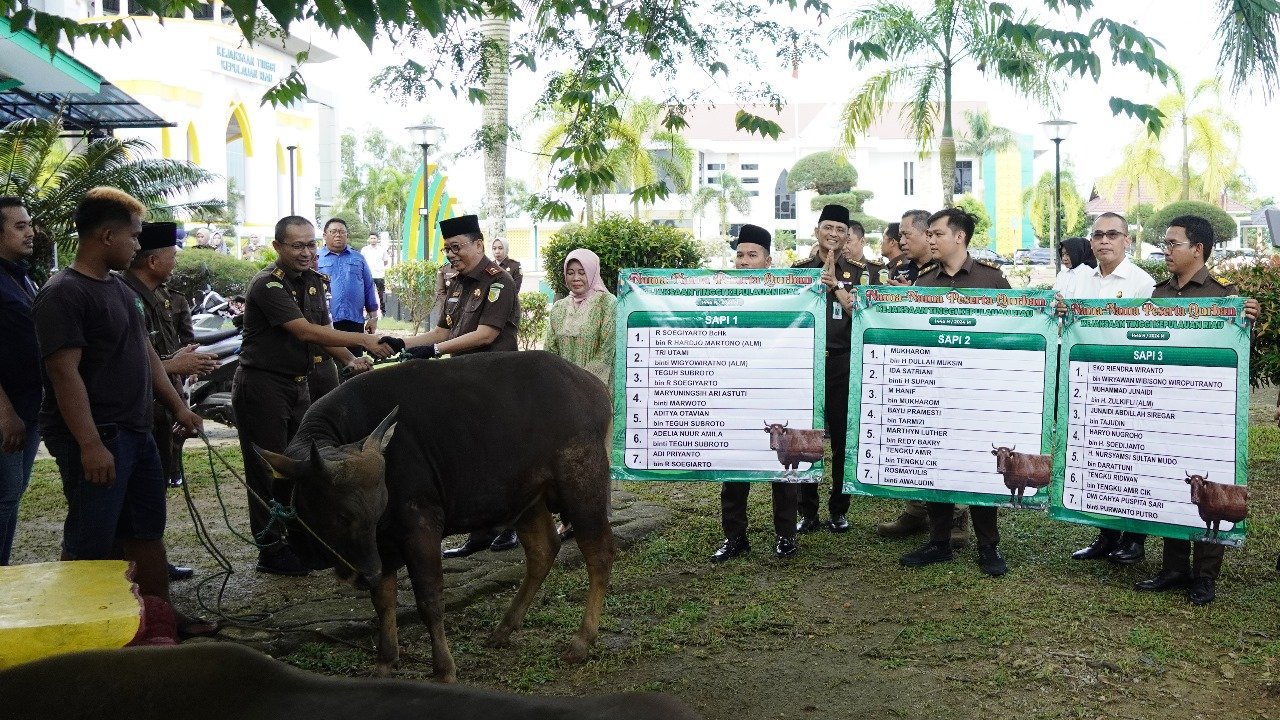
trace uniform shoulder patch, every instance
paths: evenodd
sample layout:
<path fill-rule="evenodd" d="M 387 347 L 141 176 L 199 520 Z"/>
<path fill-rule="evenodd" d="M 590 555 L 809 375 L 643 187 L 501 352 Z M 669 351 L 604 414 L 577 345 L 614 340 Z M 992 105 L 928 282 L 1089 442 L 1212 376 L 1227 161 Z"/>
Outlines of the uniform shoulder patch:
<path fill-rule="evenodd" d="M 495 276 L 501 273 L 502 271 L 500 267 L 490 264 L 486 269 L 486 273 L 491 276 Z"/>
<path fill-rule="evenodd" d="M 1000 265 L 992 261 L 985 259 L 976 259 L 977 263 L 986 267 L 997 270 L 1001 270 Z"/>
<path fill-rule="evenodd" d="M 851 265 L 860 269 L 864 269 L 867 263 L 857 260 L 850 261 Z"/>
<path fill-rule="evenodd" d="M 266 283 L 266 287 L 270 288 L 274 287 L 275 288 L 285 289 L 282 283 L 274 281 L 269 281 Z"/>
<path fill-rule="evenodd" d="M 935 269 L 938 266 L 934 263 L 929 263 L 919 268 L 918 273 L 920 276 Z"/>
<path fill-rule="evenodd" d="M 1234 286 L 1230 281 L 1222 277 L 1210 274 L 1210 279 L 1217 283 L 1225 288 L 1232 287 Z"/>
<path fill-rule="evenodd" d="M 285 275 L 284 271 L 277 267 L 271 273 L 271 275 L 279 279 L 283 279 Z"/>
<path fill-rule="evenodd" d="M 316 272 L 325 283 L 330 283 L 331 279 L 330 275 L 322 272 Z"/>

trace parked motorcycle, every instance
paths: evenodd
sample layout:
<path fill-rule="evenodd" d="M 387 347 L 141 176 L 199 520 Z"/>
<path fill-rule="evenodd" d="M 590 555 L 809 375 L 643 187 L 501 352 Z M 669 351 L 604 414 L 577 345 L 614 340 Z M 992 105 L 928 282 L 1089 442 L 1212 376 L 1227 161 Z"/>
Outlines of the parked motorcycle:
<path fill-rule="evenodd" d="M 242 339 L 240 328 L 237 324 L 230 328 L 210 330 L 198 326 L 194 326 L 196 342 L 201 346 L 195 351 L 215 355 L 219 366 L 204 377 L 188 377 L 187 386 L 188 401 L 193 411 L 205 419 L 235 427 L 235 419 L 231 401 L 231 384 L 238 365 Z"/>

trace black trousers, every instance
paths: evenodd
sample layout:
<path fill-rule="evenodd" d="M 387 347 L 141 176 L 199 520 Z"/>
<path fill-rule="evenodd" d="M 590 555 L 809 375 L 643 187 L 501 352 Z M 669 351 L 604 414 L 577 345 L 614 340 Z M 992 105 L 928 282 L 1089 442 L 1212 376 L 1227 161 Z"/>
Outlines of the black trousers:
<path fill-rule="evenodd" d="M 722 484 L 721 495 L 721 513 L 722 527 L 726 538 L 733 538 L 745 535 L 748 528 L 747 502 L 752 483 L 746 482 L 729 482 Z M 773 522 L 775 534 L 784 537 L 794 537 L 796 533 L 797 507 L 796 483 L 772 482 L 770 486 L 772 491 Z"/>
<path fill-rule="evenodd" d="M 364 333 L 364 323 L 344 320 L 338 320 L 333 322 L 334 329 L 346 332 L 360 333 Z M 364 352 L 364 348 L 359 346 L 348 346 L 347 349 L 357 357 L 361 356 Z"/>
<path fill-rule="evenodd" d="M 374 278 L 373 280 L 378 293 L 379 303 L 379 307 L 384 313 L 386 312 L 385 293 L 385 278 Z"/>
<path fill-rule="evenodd" d="M 1128 532 L 1107 528 L 1101 528 L 1099 531 L 1099 538 L 1104 539 L 1113 544 L 1128 543 L 1128 542 L 1145 543 L 1147 536 L 1146 534 Z"/>
<path fill-rule="evenodd" d="M 977 541 L 980 546 L 998 544 L 1000 537 L 997 522 L 997 508 L 993 506 L 985 506 L 971 505 L 969 509 Z M 956 508 L 954 503 L 946 503 L 926 502 L 929 520 L 930 542 L 949 542 Z"/>
<path fill-rule="evenodd" d="M 244 462 L 245 478 L 250 490 L 267 502 L 274 498 L 285 504 L 290 502 L 293 484 L 283 481 L 274 481 L 268 469 L 252 449 L 254 445 L 271 452 L 282 453 L 297 430 L 301 419 L 311 402 L 305 378 L 300 382 L 288 377 L 240 365 L 235 375 L 232 387 L 232 405 L 237 419 L 239 440 Z M 270 512 L 250 493 L 248 503 L 251 530 L 261 545 L 279 541 L 284 535 L 279 524 L 271 525 L 271 532 L 264 534 L 270 523 Z"/>
<path fill-rule="evenodd" d="M 174 416 L 167 407 L 157 402 L 154 406 L 153 415 L 153 429 L 152 433 L 159 453 L 166 480 L 170 481 L 183 477 L 181 446 L 173 432 L 175 420 Z"/>
<path fill-rule="evenodd" d="M 326 355 L 321 363 L 313 364 L 307 378 L 307 383 L 312 404 L 317 401 L 339 385 L 339 374 L 335 361 Z"/>
<path fill-rule="evenodd" d="M 1206 578 L 1215 580 L 1219 577 L 1225 549 L 1223 545 L 1168 538 L 1164 538 L 1162 569 L 1186 572 L 1190 561 L 1191 577 L 1196 578 Z"/>
<path fill-rule="evenodd" d="M 828 510 L 831 515 L 846 515 L 850 505 L 850 496 L 843 492 L 843 487 L 850 384 L 850 356 L 848 350 L 841 353 L 828 353 L 825 366 L 826 372 L 824 421 L 830 438 L 832 453 L 831 470 L 832 486 L 828 499 Z M 804 483 L 799 485 L 799 515 L 809 518 L 817 518 L 819 511 L 818 484 Z"/>

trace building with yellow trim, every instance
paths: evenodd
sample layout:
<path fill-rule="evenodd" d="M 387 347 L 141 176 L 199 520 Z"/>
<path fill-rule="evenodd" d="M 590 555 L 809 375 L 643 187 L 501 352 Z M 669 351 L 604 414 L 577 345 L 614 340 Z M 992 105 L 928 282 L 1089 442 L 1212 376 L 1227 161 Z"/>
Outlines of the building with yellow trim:
<path fill-rule="evenodd" d="M 75 47 L 76 58 L 92 66 L 107 79 L 174 125 L 168 128 L 120 131 L 117 135 L 144 138 L 164 157 L 191 161 L 227 180 L 195 192 L 192 199 L 226 198 L 228 183 L 233 187 L 238 234 L 243 239 L 255 234 L 267 239 L 278 218 L 292 213 L 311 217 L 336 194 L 338 178 L 339 130 L 333 104 L 314 99 L 327 97 L 321 71 L 307 73 L 310 100 L 279 108 L 262 103 L 262 94 L 300 64 L 299 53 L 307 53 L 301 62 L 308 66 L 331 61 L 338 56 L 316 41 L 324 36 L 318 30 L 308 39 L 306 23 L 293 27 L 289 39 L 263 38 L 250 47 L 221 2 L 212 2 L 196 12 L 187 11 L 182 17 L 130 16 L 128 0 L 31 0 L 31 7 L 93 23 L 129 16 L 133 38 L 122 47 L 82 42 Z"/>

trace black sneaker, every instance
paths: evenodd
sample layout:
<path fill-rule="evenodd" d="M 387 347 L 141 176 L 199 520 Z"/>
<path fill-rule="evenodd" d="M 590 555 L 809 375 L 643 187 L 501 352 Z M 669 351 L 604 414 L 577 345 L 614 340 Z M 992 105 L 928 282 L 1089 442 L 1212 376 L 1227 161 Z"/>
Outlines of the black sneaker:
<path fill-rule="evenodd" d="M 979 546 L 978 551 L 978 563 L 982 571 L 990 576 L 997 577 L 1005 574 L 1008 570 L 1006 562 L 995 544 Z"/>
<path fill-rule="evenodd" d="M 931 540 L 913 552 L 903 555 L 900 559 L 900 564 L 905 567 L 920 567 L 939 562 L 951 561 L 954 556 L 949 540 L 935 542 Z"/>
<path fill-rule="evenodd" d="M 256 571 L 271 574 L 295 577 L 307 576 L 311 570 L 300 561 L 288 545 L 281 541 L 261 549 L 256 567 Z"/>

